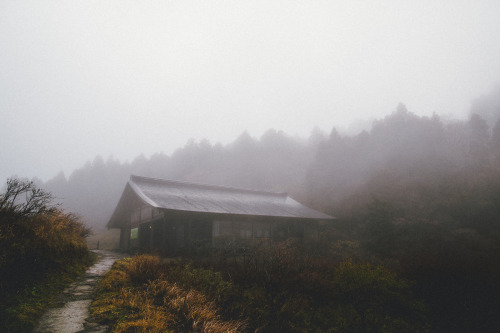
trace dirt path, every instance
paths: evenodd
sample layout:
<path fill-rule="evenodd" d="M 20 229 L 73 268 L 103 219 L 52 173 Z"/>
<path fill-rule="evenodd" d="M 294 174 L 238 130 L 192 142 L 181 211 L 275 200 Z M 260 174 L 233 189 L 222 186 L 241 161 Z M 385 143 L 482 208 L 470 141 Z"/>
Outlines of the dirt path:
<path fill-rule="evenodd" d="M 54 333 L 58 332 L 65 333 L 89 333 L 106 332 L 108 327 L 87 321 L 89 314 L 89 307 L 92 301 L 99 280 L 111 267 L 114 261 L 122 257 L 122 255 L 115 253 L 106 251 L 94 250 L 100 257 L 97 263 L 92 266 L 86 271 L 85 275 L 65 289 L 62 294 L 58 297 L 54 308 L 49 309 L 42 317 L 33 333 L 41 333 L 49 332 Z"/>

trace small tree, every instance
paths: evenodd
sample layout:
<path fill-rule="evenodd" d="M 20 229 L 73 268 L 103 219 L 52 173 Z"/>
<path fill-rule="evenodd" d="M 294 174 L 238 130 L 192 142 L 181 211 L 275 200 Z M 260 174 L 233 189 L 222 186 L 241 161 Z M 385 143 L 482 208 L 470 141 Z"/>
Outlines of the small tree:
<path fill-rule="evenodd" d="M 18 218 L 30 217 L 43 214 L 47 214 L 52 215 L 58 212 L 57 204 L 52 204 L 53 198 L 51 194 L 36 186 L 33 181 L 23 180 L 12 178 L 7 179 L 7 186 L 5 191 L 6 192 L 0 195 L 0 214 L 14 216 Z"/>

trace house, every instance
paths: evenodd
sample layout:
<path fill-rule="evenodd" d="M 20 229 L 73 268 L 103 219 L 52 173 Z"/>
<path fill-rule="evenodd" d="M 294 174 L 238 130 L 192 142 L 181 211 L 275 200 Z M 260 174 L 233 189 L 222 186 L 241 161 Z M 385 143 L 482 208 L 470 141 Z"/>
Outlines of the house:
<path fill-rule="evenodd" d="M 175 181 L 149 178 L 132 175 L 125 188 L 115 210 L 106 227 L 120 229 L 120 248 L 124 251 L 140 251 L 149 252 L 156 251 L 168 255 L 173 255 L 194 249 L 241 244 L 242 245 L 264 243 L 295 237 L 305 239 L 317 239 L 318 221 L 334 219 L 332 217 L 307 207 L 290 198 L 286 193 L 277 193 Z"/>

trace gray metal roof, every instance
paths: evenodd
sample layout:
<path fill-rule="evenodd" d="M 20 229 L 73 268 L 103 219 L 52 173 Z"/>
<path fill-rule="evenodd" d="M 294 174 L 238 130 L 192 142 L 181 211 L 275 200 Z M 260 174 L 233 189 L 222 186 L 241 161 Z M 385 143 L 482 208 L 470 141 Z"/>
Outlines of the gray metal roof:
<path fill-rule="evenodd" d="M 121 204 L 127 194 L 128 186 L 141 201 L 153 207 L 164 209 L 179 211 L 220 214 L 295 218 L 324 220 L 332 217 L 307 207 L 292 199 L 285 193 L 277 193 L 235 188 L 149 178 L 132 175 L 116 209 L 108 224 L 108 228 L 119 224 L 117 220 Z"/>

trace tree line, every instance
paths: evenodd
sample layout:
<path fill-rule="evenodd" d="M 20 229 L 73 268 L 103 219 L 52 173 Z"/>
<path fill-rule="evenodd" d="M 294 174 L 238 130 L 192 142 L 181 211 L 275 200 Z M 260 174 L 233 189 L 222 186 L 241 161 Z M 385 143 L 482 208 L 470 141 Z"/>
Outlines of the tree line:
<path fill-rule="evenodd" d="M 500 126 L 497 122 L 500 115 L 500 87 L 475 101 L 468 120 L 444 120 L 436 114 L 430 117 L 415 115 L 400 104 L 392 114 L 373 122 L 371 128 L 354 135 L 342 135 L 334 127 L 329 135 L 315 128 L 308 139 L 291 136 L 281 131 L 270 129 L 259 138 L 255 138 L 245 131 L 229 145 L 211 144 L 208 140 L 190 141 L 170 155 L 156 153 L 148 158 L 141 154 L 131 162 L 121 162 L 111 156 L 104 160 L 100 155 L 66 177 L 63 172 L 40 186 L 51 192 L 68 210 L 81 214 L 87 224 L 95 230 L 100 230 L 104 227 L 116 204 L 127 180 L 131 174 L 160 178 L 275 191 L 286 191 L 303 203 L 339 217 L 357 208 L 354 201 L 365 207 L 373 195 L 401 200 L 406 196 L 417 195 L 411 184 L 433 184 L 446 181 L 457 187 L 460 183 L 477 181 L 488 172 L 493 172 L 500 159 Z M 399 194 L 390 196 L 391 190 Z"/>

